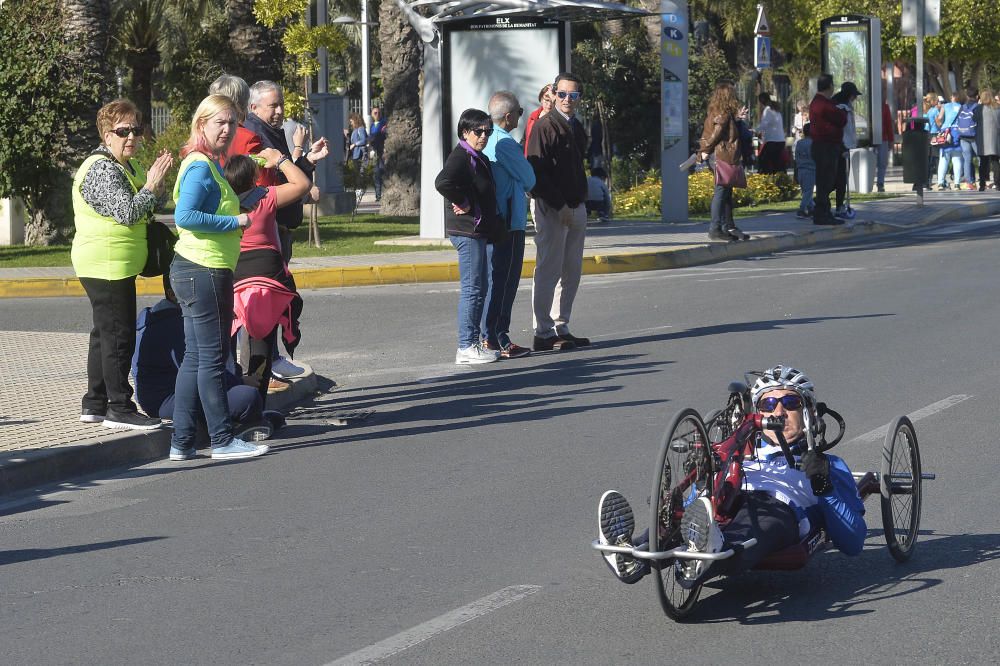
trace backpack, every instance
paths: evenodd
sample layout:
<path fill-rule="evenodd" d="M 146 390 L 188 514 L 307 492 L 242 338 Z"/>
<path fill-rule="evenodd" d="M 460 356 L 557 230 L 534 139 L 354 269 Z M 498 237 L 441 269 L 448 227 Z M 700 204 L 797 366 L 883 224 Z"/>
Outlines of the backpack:
<path fill-rule="evenodd" d="M 974 111 L 977 105 L 977 102 L 968 102 L 961 107 L 956 121 L 956 125 L 960 138 L 974 138 L 976 135 L 976 123 L 973 116 Z"/>

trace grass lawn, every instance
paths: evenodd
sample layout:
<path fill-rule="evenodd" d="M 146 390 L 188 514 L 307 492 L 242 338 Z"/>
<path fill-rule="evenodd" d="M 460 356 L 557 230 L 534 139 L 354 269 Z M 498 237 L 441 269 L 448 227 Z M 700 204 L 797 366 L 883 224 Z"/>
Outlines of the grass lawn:
<path fill-rule="evenodd" d="M 417 217 L 394 217 L 378 215 L 358 215 L 352 224 L 349 214 L 319 217 L 321 248 L 307 246 L 308 228 L 308 219 L 294 233 L 293 257 L 330 256 L 339 256 L 378 253 L 393 253 L 426 250 L 448 250 L 451 246 L 375 246 L 375 241 L 389 238 L 419 235 L 419 221 Z M 69 245 L 43 247 L 21 246 L 0 247 L 0 268 L 21 267 L 70 266 L 71 262 Z"/>

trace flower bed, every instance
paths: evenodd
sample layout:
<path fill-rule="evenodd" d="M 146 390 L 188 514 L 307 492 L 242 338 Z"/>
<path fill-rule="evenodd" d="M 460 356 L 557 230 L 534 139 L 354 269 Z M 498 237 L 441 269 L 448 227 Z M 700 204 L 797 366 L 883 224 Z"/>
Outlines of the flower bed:
<path fill-rule="evenodd" d="M 749 174 L 747 189 L 734 189 L 734 202 L 737 207 L 752 206 L 790 200 L 799 197 L 799 188 L 788 174 Z M 614 212 L 618 215 L 647 215 L 659 217 L 661 213 L 661 179 L 654 174 L 636 187 L 614 196 Z M 690 214 L 697 214 L 709 212 L 714 186 L 713 173 L 705 169 L 689 176 L 688 209 Z"/>

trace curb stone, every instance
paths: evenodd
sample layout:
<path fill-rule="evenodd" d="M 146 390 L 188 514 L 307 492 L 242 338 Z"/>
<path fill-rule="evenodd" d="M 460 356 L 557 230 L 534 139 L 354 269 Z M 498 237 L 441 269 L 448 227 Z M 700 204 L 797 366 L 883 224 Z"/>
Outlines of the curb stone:
<path fill-rule="evenodd" d="M 586 255 L 583 262 L 583 274 L 593 275 L 692 267 L 746 257 L 814 246 L 849 238 L 889 233 L 967 218 L 980 218 L 1000 213 L 1000 200 L 992 202 L 943 209 L 914 224 L 899 225 L 888 222 L 863 221 L 847 223 L 841 226 L 820 228 L 799 234 L 784 232 L 773 236 L 753 238 L 747 241 L 702 243 L 659 251 L 612 254 Z M 295 270 L 296 283 L 300 289 L 337 288 L 459 281 L 457 261 L 302 269 Z M 0 279 L 0 298 L 84 296 L 83 288 L 75 277 Z M 141 278 L 137 280 L 137 295 L 157 296 L 163 292 L 160 278 Z M 521 277 L 530 278 L 536 265 L 533 258 L 525 258 Z"/>
<path fill-rule="evenodd" d="M 101 472 L 114 468 L 132 466 L 166 458 L 170 445 L 171 430 L 166 428 L 150 431 L 137 431 L 117 432 L 96 425 L 102 432 L 93 439 L 56 447 L 7 452 L 0 455 L 0 496 L 44 485 L 64 482 L 70 479 Z M 291 380 L 291 387 L 286 391 L 268 396 L 267 408 L 285 412 L 295 405 L 314 396 L 318 385 L 317 377 L 307 365 L 308 372 L 301 377 Z"/>

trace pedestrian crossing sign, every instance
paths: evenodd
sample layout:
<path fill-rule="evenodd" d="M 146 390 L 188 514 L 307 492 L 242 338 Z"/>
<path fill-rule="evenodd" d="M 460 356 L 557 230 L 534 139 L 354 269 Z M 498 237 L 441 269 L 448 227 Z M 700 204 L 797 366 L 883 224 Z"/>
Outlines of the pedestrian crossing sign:
<path fill-rule="evenodd" d="M 767 36 L 758 36 L 755 38 L 754 61 L 754 66 L 758 69 L 766 69 L 771 68 L 771 38 Z"/>

